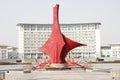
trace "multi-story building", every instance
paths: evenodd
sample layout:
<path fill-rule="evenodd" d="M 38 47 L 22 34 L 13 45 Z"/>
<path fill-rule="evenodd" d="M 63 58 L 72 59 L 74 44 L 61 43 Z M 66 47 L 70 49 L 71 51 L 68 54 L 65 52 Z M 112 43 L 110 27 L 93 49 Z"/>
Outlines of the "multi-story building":
<path fill-rule="evenodd" d="M 99 25 L 100 27 L 101 23 L 78 23 L 76 24 L 60 24 L 60 27 L 63 34 L 67 37 L 71 39 L 80 43 L 87 44 L 87 46 L 84 46 L 78 47 L 74 49 L 69 52 L 69 57 L 71 53 L 75 55 L 76 58 L 80 58 L 93 57 L 99 57 L 100 55 L 100 30 Z M 46 42 L 50 35 L 52 30 L 52 24 L 30 24 L 21 23 L 17 24 L 17 25 L 19 29 L 19 51 L 20 57 L 25 59 L 29 59 L 38 58 L 36 59 L 42 58 L 43 53 L 39 51 L 38 50 L 39 46 L 40 47 Z"/>
<path fill-rule="evenodd" d="M 102 46 L 101 49 L 101 57 L 111 57 L 112 53 L 111 55 L 111 46 Z"/>
<path fill-rule="evenodd" d="M 110 44 L 111 48 L 111 53 L 112 53 L 111 57 L 120 58 L 120 44 L 116 43 L 117 44 Z"/>
<path fill-rule="evenodd" d="M 0 45 L 0 60 L 9 59 L 17 59 L 18 58 L 18 54 L 17 49 L 16 47 L 6 46 L 8 45 Z"/>
<path fill-rule="evenodd" d="M 115 44 L 111 44 L 108 46 L 102 46 L 101 49 L 101 57 L 104 58 L 105 61 L 109 61 L 120 60 L 120 44 L 118 43 L 113 43 Z"/>

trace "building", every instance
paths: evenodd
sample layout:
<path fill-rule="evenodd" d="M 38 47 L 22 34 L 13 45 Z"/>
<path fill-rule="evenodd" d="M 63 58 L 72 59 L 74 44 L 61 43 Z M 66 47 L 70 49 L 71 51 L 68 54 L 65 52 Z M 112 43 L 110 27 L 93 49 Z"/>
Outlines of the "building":
<path fill-rule="evenodd" d="M 111 44 L 108 46 L 102 46 L 101 49 L 101 57 L 105 57 L 116 58 L 120 58 L 120 44 L 116 43 L 115 44 Z"/>
<path fill-rule="evenodd" d="M 120 60 L 120 44 L 118 43 L 113 43 L 115 44 L 111 44 L 108 46 L 102 46 L 101 49 L 101 57 L 104 58 L 105 61 L 109 61 Z"/>
<path fill-rule="evenodd" d="M 100 30 L 99 25 L 100 27 L 101 23 L 78 23 L 76 24 L 60 24 L 60 27 L 63 34 L 69 38 L 80 43 L 87 44 L 87 46 L 85 46 L 79 47 L 74 49 L 69 52 L 69 56 L 71 56 L 71 54 L 74 54 L 75 58 L 84 58 L 95 57 L 99 57 L 100 55 Z M 37 59 L 41 59 L 43 57 L 43 53 L 38 51 L 39 46 L 40 47 L 46 42 L 50 35 L 52 30 L 52 24 L 30 24 L 20 23 L 18 24 L 17 24 L 19 32 L 19 52 L 21 59 L 32 59 L 36 58 Z"/>
<path fill-rule="evenodd" d="M 111 57 L 120 58 L 120 44 L 116 43 L 114 44 L 110 44 L 111 48 L 111 53 L 112 53 Z"/>
<path fill-rule="evenodd" d="M 111 46 L 102 46 L 101 49 L 101 57 L 111 57 L 112 53 L 111 55 Z"/>
<path fill-rule="evenodd" d="M 17 48 L 15 47 L 4 45 L 0 45 L 0 60 L 13 59 L 17 59 L 18 57 L 18 55 Z"/>

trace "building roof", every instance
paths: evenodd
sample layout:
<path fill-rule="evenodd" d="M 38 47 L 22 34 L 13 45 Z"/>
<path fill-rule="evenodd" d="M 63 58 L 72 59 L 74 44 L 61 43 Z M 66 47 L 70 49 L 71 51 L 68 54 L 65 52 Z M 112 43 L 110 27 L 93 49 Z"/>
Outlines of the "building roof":
<path fill-rule="evenodd" d="M 62 23 L 59 25 L 64 25 L 65 24 L 70 25 L 81 24 L 81 25 L 88 24 L 97 24 L 101 25 L 101 23 L 99 22 L 93 22 L 91 23 Z M 37 24 L 33 23 L 34 24 L 30 23 L 18 23 L 17 26 L 24 25 L 47 25 L 47 24 L 39 24 L 35 23 Z M 52 25 L 53 24 L 49 24 L 48 25 Z"/>
<path fill-rule="evenodd" d="M 0 47 L 9 47 L 17 49 L 17 47 L 10 46 L 2 44 L 0 44 Z"/>

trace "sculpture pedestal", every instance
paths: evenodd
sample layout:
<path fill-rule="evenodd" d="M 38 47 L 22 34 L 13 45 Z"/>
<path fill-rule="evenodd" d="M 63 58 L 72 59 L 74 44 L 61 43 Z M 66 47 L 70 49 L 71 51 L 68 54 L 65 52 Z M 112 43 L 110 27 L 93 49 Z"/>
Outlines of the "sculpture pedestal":
<path fill-rule="evenodd" d="M 63 64 L 52 64 L 51 63 L 50 68 L 67 68 L 67 66 L 64 62 Z"/>
<path fill-rule="evenodd" d="M 64 63 L 62 64 L 51 64 L 50 67 L 46 68 L 46 70 L 70 70 L 72 68 L 68 68 L 66 64 Z"/>

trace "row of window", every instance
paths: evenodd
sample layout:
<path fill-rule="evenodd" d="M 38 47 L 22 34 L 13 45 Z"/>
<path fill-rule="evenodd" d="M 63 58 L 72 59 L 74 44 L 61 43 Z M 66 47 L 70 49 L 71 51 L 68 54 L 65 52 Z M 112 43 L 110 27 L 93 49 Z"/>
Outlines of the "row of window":
<path fill-rule="evenodd" d="M 80 34 L 95 34 L 95 29 L 94 31 L 90 31 L 86 30 L 87 31 L 63 31 L 64 34 L 69 34 L 73 33 Z M 50 34 L 52 32 L 46 31 L 39 31 L 41 32 L 37 31 L 32 32 L 34 31 L 31 32 L 31 31 L 28 32 L 24 32 L 24 34 L 29 35 L 34 35 L 32 36 L 37 35 L 41 35 Z"/>
<path fill-rule="evenodd" d="M 95 30 L 99 28 L 98 25 L 93 24 L 85 25 L 87 24 L 82 25 L 78 24 L 79 25 L 72 25 L 68 24 L 70 25 L 60 25 L 62 31 L 63 30 Z M 21 26 L 23 27 L 25 31 L 31 30 L 29 31 L 40 30 L 50 30 L 51 32 L 52 28 L 52 25 L 25 25 Z"/>
<path fill-rule="evenodd" d="M 43 54 L 38 53 L 40 54 L 36 53 L 25 53 L 24 56 L 25 59 L 37 59 L 35 58 L 39 59 L 43 58 Z"/>
<path fill-rule="evenodd" d="M 39 54 L 35 53 L 25 53 L 24 56 L 25 59 L 42 59 L 44 55 L 40 53 Z M 75 59 L 77 57 L 94 57 L 94 54 L 96 54 L 92 52 L 90 53 L 91 52 L 81 53 L 75 53 L 77 52 L 70 54 L 66 55 L 72 57 L 70 55 L 74 54 Z"/>
<path fill-rule="evenodd" d="M 95 32 L 89 33 L 91 32 L 84 32 L 86 33 L 82 32 L 84 33 L 80 32 L 82 33 L 72 32 L 72 34 L 70 33 L 64 32 L 64 36 L 65 35 L 69 37 L 77 37 L 81 38 L 84 37 L 82 38 L 86 37 L 91 38 L 95 38 L 96 36 L 95 37 Z M 28 34 L 30 33 L 26 34 L 28 33 L 24 34 L 25 40 L 26 38 L 29 39 L 34 39 L 32 38 L 36 39 L 40 38 L 38 39 L 47 38 L 50 36 L 50 33 L 43 32 L 45 33 L 43 34 L 42 32 L 38 34 Z"/>
<path fill-rule="evenodd" d="M 77 51 L 80 52 L 78 51 L 82 52 L 84 51 L 84 52 L 88 51 L 93 52 L 91 51 L 95 51 L 95 47 L 93 47 L 89 46 L 91 47 L 86 47 L 82 48 L 84 47 L 79 47 L 75 49 L 73 49 L 73 51 Z M 31 53 L 29 52 L 39 52 L 38 49 L 40 47 L 24 47 L 24 51 L 25 53 L 27 52 Z"/>

